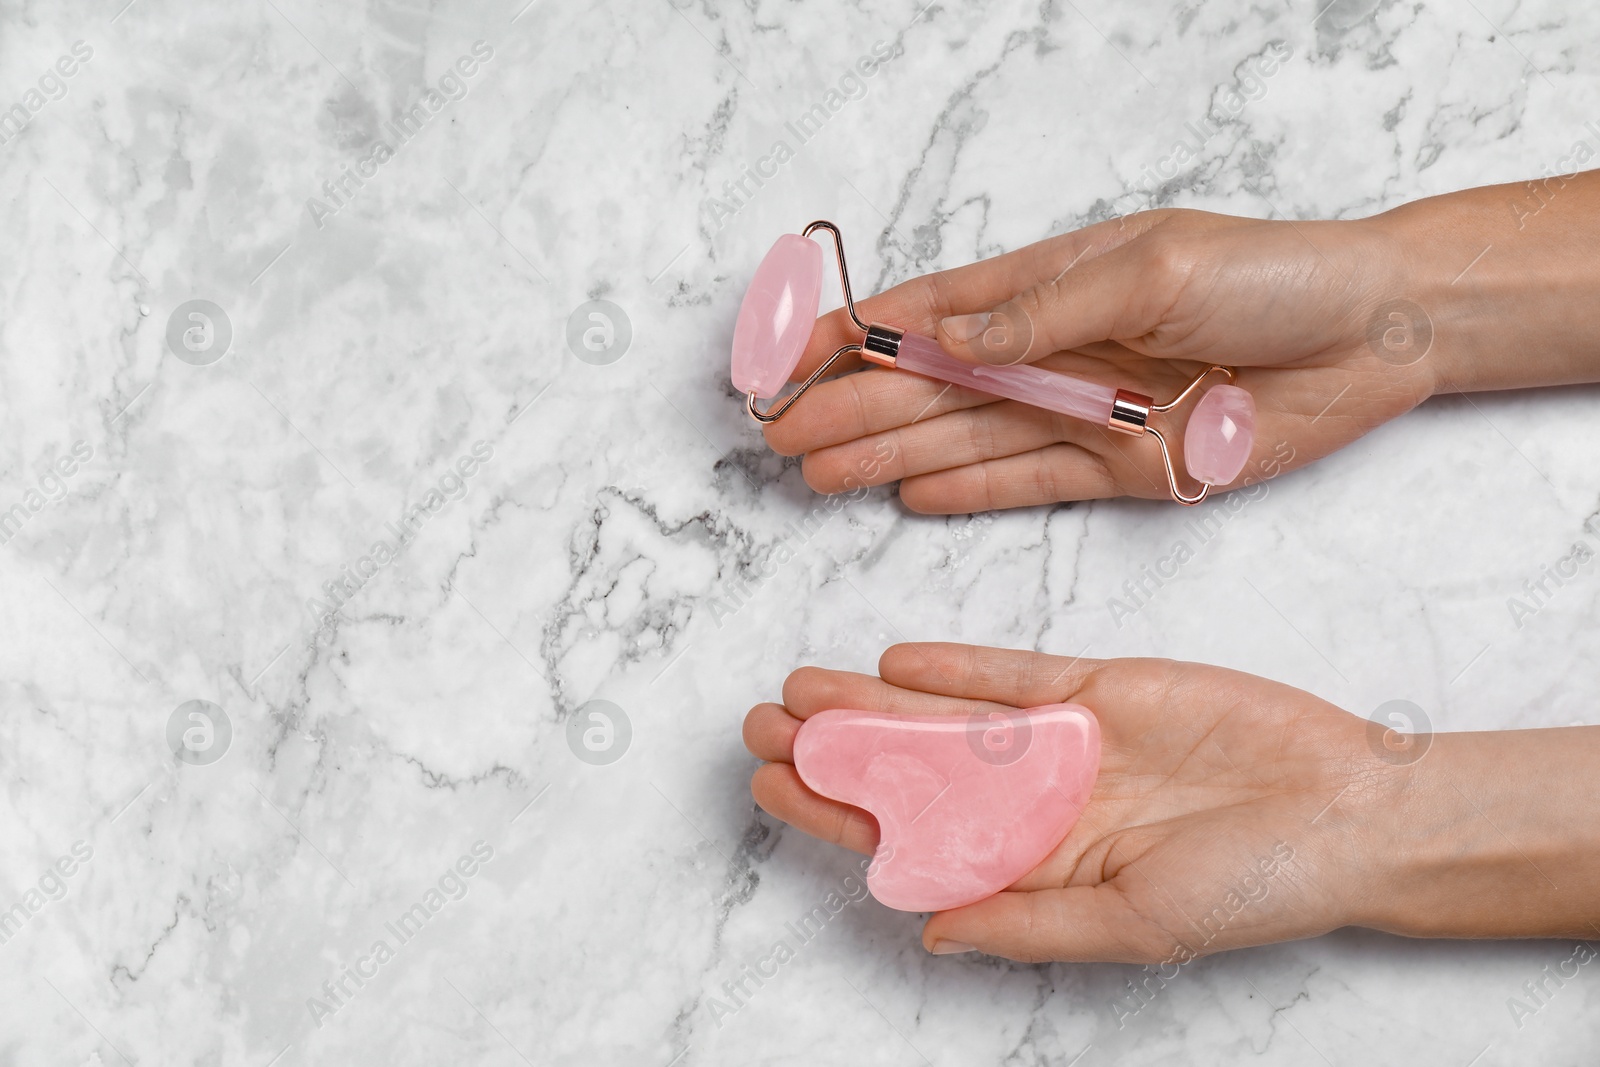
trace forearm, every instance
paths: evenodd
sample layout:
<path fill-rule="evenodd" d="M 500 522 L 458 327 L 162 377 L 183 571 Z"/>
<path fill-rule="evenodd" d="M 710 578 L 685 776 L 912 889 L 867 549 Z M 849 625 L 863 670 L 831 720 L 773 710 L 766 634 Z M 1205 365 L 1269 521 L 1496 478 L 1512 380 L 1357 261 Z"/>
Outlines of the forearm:
<path fill-rule="evenodd" d="M 1573 727 L 1556 729 L 1439 734 L 1419 761 L 1390 773 L 1403 775 L 1398 802 L 1383 803 L 1373 817 L 1383 841 L 1384 869 L 1376 874 L 1357 924 L 1415 937 L 1572 937 L 1600 941 L 1600 727 Z"/>
<path fill-rule="evenodd" d="M 1475 391 L 1600 381 L 1600 214 L 1600 170 L 1470 190 L 1414 202 L 1372 219 L 1399 264 L 1396 298 L 1409 299 L 1422 308 L 1433 331 L 1432 347 L 1427 356 L 1437 392 Z"/>

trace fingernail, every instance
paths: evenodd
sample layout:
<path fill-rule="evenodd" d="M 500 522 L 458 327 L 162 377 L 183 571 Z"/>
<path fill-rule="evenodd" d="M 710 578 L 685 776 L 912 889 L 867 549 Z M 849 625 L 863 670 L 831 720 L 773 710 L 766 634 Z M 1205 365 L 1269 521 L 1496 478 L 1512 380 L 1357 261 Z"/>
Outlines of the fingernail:
<path fill-rule="evenodd" d="M 966 314 L 947 317 L 941 320 L 941 326 L 949 336 L 958 341 L 966 341 L 979 336 L 988 328 L 992 317 L 989 312 L 979 314 Z"/>
<path fill-rule="evenodd" d="M 975 946 L 961 942 L 950 940 L 940 940 L 935 942 L 930 951 L 935 955 L 956 954 L 976 951 Z"/>

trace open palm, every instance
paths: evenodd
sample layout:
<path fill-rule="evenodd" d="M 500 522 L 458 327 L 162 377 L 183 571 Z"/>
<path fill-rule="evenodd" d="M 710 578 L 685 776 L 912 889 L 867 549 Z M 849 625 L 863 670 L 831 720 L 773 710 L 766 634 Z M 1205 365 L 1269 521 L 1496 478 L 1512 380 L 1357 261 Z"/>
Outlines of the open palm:
<path fill-rule="evenodd" d="M 1023 708 L 1059 702 L 1079 702 L 1096 713 L 1104 735 L 1101 773 L 1081 819 L 1056 851 L 1004 893 L 932 917 L 923 936 L 930 950 L 978 949 L 1020 960 L 1177 962 L 1230 947 L 1311 936 L 1355 920 L 1361 901 L 1359 872 L 1373 865 L 1361 812 L 1385 800 L 1402 776 L 1369 748 L 1365 721 L 1293 688 L 1220 668 L 1160 660 L 1070 660 L 1034 653 L 942 644 L 892 646 L 882 657 L 879 677 L 806 667 L 789 675 L 782 702 L 757 705 L 745 720 L 745 742 L 765 763 L 751 787 L 763 809 L 808 833 L 867 854 L 877 848 L 878 829 L 870 814 L 810 792 L 792 766 L 793 738 L 807 717 L 834 706 L 901 713 L 967 715 L 987 704 Z"/>

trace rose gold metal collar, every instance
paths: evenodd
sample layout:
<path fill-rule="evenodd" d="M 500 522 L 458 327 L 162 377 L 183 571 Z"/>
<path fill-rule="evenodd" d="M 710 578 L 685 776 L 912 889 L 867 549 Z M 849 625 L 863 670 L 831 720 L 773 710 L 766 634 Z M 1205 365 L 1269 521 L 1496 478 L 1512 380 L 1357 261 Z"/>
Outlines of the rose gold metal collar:
<path fill-rule="evenodd" d="M 1175 397 L 1163 404 L 1155 404 L 1150 396 L 1119 388 L 1115 395 L 1107 426 L 1110 430 L 1136 437 L 1148 435 L 1156 440 L 1160 449 L 1170 492 L 1174 499 L 1187 506 L 1197 505 L 1207 497 L 1210 485 L 1202 482 L 1198 494 L 1187 496 L 1179 488 L 1167 440 L 1156 427 L 1149 425 L 1150 414 L 1168 412 L 1186 400 L 1211 373 L 1220 372 L 1231 382 L 1237 377 L 1233 369 L 1219 365 L 1211 365 L 1195 377 Z"/>

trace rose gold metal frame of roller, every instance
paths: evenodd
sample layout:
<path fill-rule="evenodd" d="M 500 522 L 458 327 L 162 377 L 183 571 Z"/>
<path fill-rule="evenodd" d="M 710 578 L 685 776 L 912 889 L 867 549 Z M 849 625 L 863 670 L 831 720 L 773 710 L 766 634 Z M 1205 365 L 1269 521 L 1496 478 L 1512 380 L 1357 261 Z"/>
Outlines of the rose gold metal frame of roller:
<path fill-rule="evenodd" d="M 809 237 L 818 230 L 825 230 L 832 236 L 846 310 L 854 325 L 863 332 L 863 340 L 842 346 L 814 371 L 776 408 L 763 412 L 756 407 L 758 398 L 754 392 L 747 394 L 747 410 L 754 419 L 763 424 L 775 423 L 814 384 L 825 375 L 846 355 L 857 351 L 865 361 L 891 369 L 896 366 L 896 357 L 904 331 L 882 323 L 865 324 L 857 313 L 850 284 L 841 233 L 836 225 L 826 220 L 817 220 L 805 226 L 801 236 Z M 1198 494 L 1187 496 L 1179 488 L 1167 440 L 1157 428 L 1148 424 L 1151 414 L 1168 412 L 1185 401 L 1211 373 L 1220 372 L 1231 384 L 1237 376 L 1233 368 L 1212 364 L 1200 372 L 1170 401 L 1157 405 L 1151 396 L 1124 389 L 1117 390 L 1106 426 L 1109 430 L 1135 437 L 1152 436 L 1159 446 L 1170 493 L 1175 500 L 1187 506 L 1197 505 L 1207 497 L 1210 485 L 1202 482 Z"/>
<path fill-rule="evenodd" d="M 1185 506 L 1194 506 L 1206 499 L 1210 488 L 1209 483 L 1201 482 L 1199 493 L 1187 497 L 1179 489 L 1167 440 L 1156 427 L 1148 425 L 1151 413 L 1165 413 L 1183 403 L 1212 372 L 1221 372 L 1231 384 L 1236 378 L 1236 372 L 1232 368 L 1213 364 L 1200 372 L 1171 400 L 1162 404 L 1155 404 L 1152 397 L 1124 389 L 1117 390 L 1107 425 L 1108 429 L 1134 437 L 1151 436 L 1158 442 L 1171 496 Z"/>
<path fill-rule="evenodd" d="M 852 321 L 865 335 L 864 342 L 847 344 L 835 352 L 777 407 L 766 412 L 757 409 L 757 394 L 752 391 L 747 396 L 747 411 L 759 423 L 770 424 L 781 418 L 794 402 L 846 355 L 852 352 L 861 352 L 864 358 L 871 358 L 865 345 L 875 340 L 875 331 L 893 335 L 893 346 L 896 350 L 903 332 L 881 324 L 868 325 L 861 320 L 855 308 L 840 230 L 828 220 L 817 220 L 806 226 L 801 235 L 809 238 L 816 230 L 826 230 L 831 234 L 836 251 L 841 286 L 847 311 Z M 894 366 L 892 351 L 886 363 L 874 358 L 884 366 Z"/>

